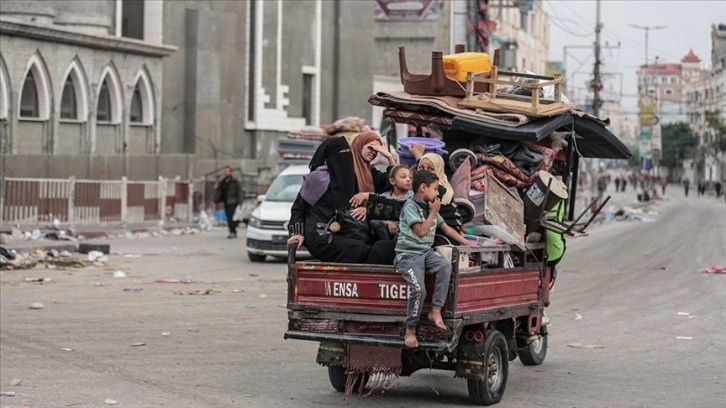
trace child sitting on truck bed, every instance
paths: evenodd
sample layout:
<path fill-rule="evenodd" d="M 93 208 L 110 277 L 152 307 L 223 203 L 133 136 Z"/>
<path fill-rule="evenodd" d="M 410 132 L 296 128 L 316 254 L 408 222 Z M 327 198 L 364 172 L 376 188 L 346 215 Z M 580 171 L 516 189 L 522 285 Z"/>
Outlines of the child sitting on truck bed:
<path fill-rule="evenodd" d="M 432 310 L 427 317 L 438 327 L 446 330 L 441 313 L 441 309 L 446 299 L 452 270 L 451 262 L 434 251 L 432 247 L 437 227 L 448 237 L 462 245 L 471 245 L 473 244 L 444 222 L 440 214 L 441 202 L 438 196 L 439 178 L 432 172 L 420 170 L 414 175 L 413 184 L 414 197 L 407 200 L 403 207 L 400 219 L 400 231 L 395 248 L 396 254 L 394 265 L 407 283 L 409 291 L 405 335 L 405 346 L 412 348 L 418 347 L 419 343 L 416 337 L 416 328 L 419 322 L 426 294 L 424 279 L 425 271 L 435 275 L 435 288 L 432 301 Z"/>

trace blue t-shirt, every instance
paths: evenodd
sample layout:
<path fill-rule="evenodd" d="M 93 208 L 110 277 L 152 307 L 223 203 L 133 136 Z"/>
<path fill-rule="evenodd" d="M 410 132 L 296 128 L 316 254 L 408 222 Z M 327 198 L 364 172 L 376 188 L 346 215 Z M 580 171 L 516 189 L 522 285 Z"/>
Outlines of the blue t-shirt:
<path fill-rule="evenodd" d="M 428 204 L 421 201 L 414 197 L 406 201 L 403 207 L 400 218 L 399 231 L 395 250 L 396 252 L 396 259 L 399 259 L 405 255 L 410 254 L 420 254 L 431 248 L 433 244 L 437 226 L 445 222 L 439 213 L 435 220 L 425 236 L 421 238 L 412 230 L 411 225 L 418 223 L 423 223 L 429 215 L 429 209 Z"/>

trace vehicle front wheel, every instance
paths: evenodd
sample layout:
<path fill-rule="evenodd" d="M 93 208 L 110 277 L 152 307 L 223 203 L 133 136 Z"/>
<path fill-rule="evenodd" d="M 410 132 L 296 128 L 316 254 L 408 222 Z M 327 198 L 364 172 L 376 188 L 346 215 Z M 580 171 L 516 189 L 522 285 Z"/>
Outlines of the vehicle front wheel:
<path fill-rule="evenodd" d="M 521 362 L 527 366 L 533 366 L 542 364 L 546 356 L 548 343 L 547 338 L 548 338 L 547 333 L 545 328 L 543 328 L 538 339 L 525 346 L 518 349 L 517 352 Z"/>
<path fill-rule="evenodd" d="M 502 399 L 506 386 L 508 375 L 508 352 L 506 339 L 502 333 L 496 330 L 492 330 L 491 332 L 487 333 L 483 352 L 484 376 L 484 380 L 472 379 L 468 379 L 468 388 L 469 396 L 475 404 L 488 406 L 497 403 Z"/>
<path fill-rule="evenodd" d="M 253 254 L 255 253 L 248 252 L 248 256 L 250 261 L 253 262 L 264 262 L 266 259 L 266 255 L 262 254 Z"/>
<path fill-rule="evenodd" d="M 341 366 L 329 366 L 328 371 L 329 377 L 331 384 L 336 391 L 340 392 L 344 392 L 346 387 L 348 376 L 345 372 L 345 367 Z M 367 373 L 358 378 L 353 388 L 354 392 L 359 389 L 362 381 L 367 382 L 368 378 L 368 374 Z"/>

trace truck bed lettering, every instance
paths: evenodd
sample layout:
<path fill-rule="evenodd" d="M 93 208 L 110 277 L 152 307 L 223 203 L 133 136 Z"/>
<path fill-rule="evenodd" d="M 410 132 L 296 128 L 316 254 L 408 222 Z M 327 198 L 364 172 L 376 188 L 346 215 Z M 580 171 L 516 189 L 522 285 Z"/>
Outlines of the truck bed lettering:
<path fill-rule="evenodd" d="M 357 283 L 343 282 L 325 282 L 325 290 L 326 296 L 341 297 L 359 297 Z"/>

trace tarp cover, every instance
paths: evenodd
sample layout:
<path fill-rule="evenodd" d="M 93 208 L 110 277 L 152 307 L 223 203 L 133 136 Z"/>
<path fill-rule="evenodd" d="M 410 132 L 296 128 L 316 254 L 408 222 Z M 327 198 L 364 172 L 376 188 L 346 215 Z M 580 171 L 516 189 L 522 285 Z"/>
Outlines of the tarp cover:
<path fill-rule="evenodd" d="M 474 135 L 506 140 L 527 141 L 540 141 L 555 130 L 574 130 L 577 136 L 576 145 L 578 150 L 582 156 L 588 158 L 627 159 L 632 155 L 628 148 L 597 119 L 588 115 L 578 115 L 574 113 L 565 113 L 556 116 L 538 119 L 517 127 L 500 126 L 489 123 L 484 123 L 461 117 L 454 117 L 452 130 Z"/>

